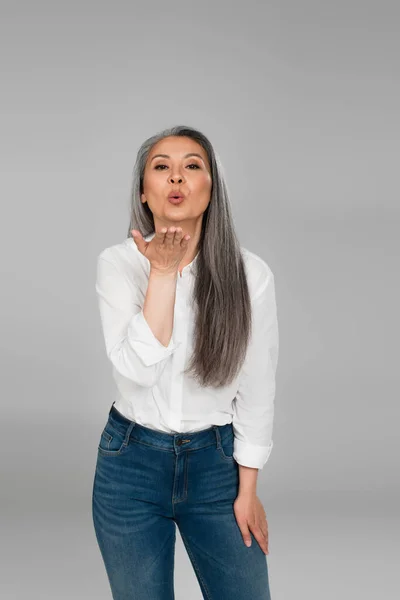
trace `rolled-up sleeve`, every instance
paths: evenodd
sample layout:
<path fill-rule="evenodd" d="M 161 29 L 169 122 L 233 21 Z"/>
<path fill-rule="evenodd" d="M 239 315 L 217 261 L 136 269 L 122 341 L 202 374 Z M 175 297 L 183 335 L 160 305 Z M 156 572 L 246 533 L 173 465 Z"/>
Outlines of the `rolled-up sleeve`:
<path fill-rule="evenodd" d="M 234 458 L 240 465 L 262 469 L 269 457 L 273 446 L 272 437 L 276 383 L 275 379 L 279 352 L 279 338 L 274 278 L 273 273 L 269 270 L 266 281 L 252 303 L 253 312 L 252 333 L 245 361 L 240 374 L 238 390 L 233 404 Z"/>
<path fill-rule="evenodd" d="M 173 335 L 168 346 L 164 346 L 155 336 L 145 318 L 143 312 L 134 283 L 128 282 L 125 275 L 121 273 L 113 262 L 99 255 L 97 261 L 96 289 L 101 321 L 107 356 L 118 372 L 138 384 L 145 387 L 152 387 L 156 382 L 165 366 L 168 359 L 181 342 L 175 342 Z"/>

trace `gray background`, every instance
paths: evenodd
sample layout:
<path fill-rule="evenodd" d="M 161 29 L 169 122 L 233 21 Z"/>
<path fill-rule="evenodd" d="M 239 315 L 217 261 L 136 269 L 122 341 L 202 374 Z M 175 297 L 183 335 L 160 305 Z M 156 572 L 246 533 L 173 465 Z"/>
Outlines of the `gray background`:
<path fill-rule="evenodd" d="M 2 2 L 0 33 L 2 77 L 1 110 L 2 217 L 1 222 L 2 290 L 2 332 L 1 589 L 2 598 L 68 599 L 112 598 L 91 523 L 91 492 L 99 434 L 107 416 L 114 387 L 103 344 L 94 285 L 96 255 L 105 247 L 124 240 L 128 226 L 131 174 L 137 148 L 144 139 L 168 125 L 189 124 L 208 134 L 224 166 L 241 244 L 263 257 L 275 272 L 280 329 L 280 340 L 273 453 L 259 476 L 258 492 L 267 512 L 270 540 L 269 568 L 272 600 L 359 598 L 398 598 L 399 480 L 399 263 L 399 11 L 398 2 L 288 1 L 234 3 L 202 0 L 198 2 L 95 2 Z M 202 595 L 177 530 L 176 569 L 176 599 L 199 600 Z"/>

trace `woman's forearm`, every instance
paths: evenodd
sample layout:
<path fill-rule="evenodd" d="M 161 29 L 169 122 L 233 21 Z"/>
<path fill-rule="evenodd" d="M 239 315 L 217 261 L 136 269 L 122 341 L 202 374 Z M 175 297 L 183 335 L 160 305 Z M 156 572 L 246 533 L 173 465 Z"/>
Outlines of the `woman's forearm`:
<path fill-rule="evenodd" d="M 149 277 L 147 290 L 143 308 L 143 314 L 155 337 L 166 347 L 168 346 L 172 336 L 174 316 L 174 309 L 176 293 L 176 286 L 178 270 L 171 273 L 162 273 L 151 269 Z"/>
<path fill-rule="evenodd" d="M 239 464 L 239 494 L 256 494 L 257 486 L 258 473 L 259 469 L 255 468 L 247 467 Z"/>

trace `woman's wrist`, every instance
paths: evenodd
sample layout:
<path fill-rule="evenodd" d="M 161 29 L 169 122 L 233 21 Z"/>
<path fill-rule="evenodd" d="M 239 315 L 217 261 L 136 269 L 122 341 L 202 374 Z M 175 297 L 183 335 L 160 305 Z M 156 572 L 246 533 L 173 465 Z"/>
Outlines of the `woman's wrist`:
<path fill-rule="evenodd" d="M 239 464 L 239 494 L 244 494 L 249 495 L 256 494 L 257 488 L 258 473 L 259 469 L 245 466 Z"/>

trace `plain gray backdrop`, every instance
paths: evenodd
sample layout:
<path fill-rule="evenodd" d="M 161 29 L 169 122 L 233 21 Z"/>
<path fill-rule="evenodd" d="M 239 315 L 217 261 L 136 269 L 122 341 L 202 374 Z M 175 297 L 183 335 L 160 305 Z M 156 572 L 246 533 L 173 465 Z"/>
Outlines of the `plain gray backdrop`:
<path fill-rule="evenodd" d="M 258 493 L 266 509 L 270 540 L 269 569 L 272 600 L 398 599 L 399 527 L 399 240 L 399 6 L 397 2 L 313 1 L 230 2 L 200 0 L 196 2 L 1 2 L 1 191 L 2 325 L 1 596 L 8 599 L 108 599 L 112 597 L 91 522 L 91 495 L 98 441 L 113 397 L 114 385 L 103 341 L 95 291 L 96 258 L 101 249 L 124 240 L 129 222 L 129 194 L 135 153 L 144 139 L 165 127 L 181 123 L 198 128 L 210 138 L 223 164 L 241 244 L 265 259 L 275 273 L 280 336 L 273 453 L 259 476 Z M 177 530 L 176 600 L 200 600 L 201 592 Z"/>

